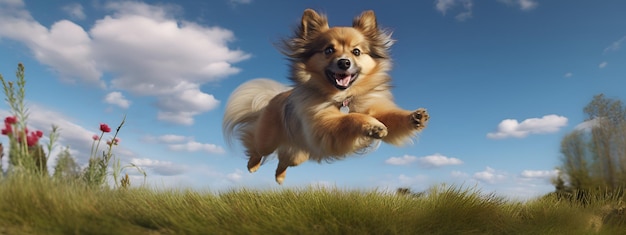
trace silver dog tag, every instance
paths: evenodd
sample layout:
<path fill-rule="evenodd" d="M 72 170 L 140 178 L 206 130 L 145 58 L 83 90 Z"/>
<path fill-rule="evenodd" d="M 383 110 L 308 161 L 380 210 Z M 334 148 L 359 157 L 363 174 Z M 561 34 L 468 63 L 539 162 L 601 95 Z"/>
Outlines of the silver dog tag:
<path fill-rule="evenodd" d="M 341 106 L 339 110 L 341 110 L 339 111 L 346 114 L 350 112 L 350 108 L 347 106 Z"/>

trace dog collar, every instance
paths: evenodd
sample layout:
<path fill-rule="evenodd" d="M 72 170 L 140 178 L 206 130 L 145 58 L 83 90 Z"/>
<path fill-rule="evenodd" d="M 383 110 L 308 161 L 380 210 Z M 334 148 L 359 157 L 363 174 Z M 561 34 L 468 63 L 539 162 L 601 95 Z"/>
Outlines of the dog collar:
<path fill-rule="evenodd" d="M 350 98 L 346 98 L 341 104 L 340 109 L 339 107 L 340 112 L 344 113 L 346 114 L 350 112 L 350 110 L 349 105 L 352 99 L 352 97 L 348 97 Z"/>

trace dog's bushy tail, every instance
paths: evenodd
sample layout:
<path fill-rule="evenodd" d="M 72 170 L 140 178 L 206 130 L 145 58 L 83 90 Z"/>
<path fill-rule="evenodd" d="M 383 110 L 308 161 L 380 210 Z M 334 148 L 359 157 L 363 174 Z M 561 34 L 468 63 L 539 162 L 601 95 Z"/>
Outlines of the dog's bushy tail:
<path fill-rule="evenodd" d="M 232 145 L 233 136 L 241 139 L 244 135 L 251 134 L 255 123 L 258 119 L 262 111 L 268 104 L 271 99 L 278 94 L 289 89 L 287 86 L 269 79 L 253 79 L 241 85 L 232 92 L 227 102 L 222 124 L 224 137 L 228 144 Z"/>

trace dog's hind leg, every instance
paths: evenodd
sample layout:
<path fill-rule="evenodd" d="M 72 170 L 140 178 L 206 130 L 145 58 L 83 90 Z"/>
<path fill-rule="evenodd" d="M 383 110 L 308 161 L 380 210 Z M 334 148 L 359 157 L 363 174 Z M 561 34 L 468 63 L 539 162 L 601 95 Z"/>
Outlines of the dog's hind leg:
<path fill-rule="evenodd" d="M 297 150 L 290 148 L 283 149 L 279 149 L 278 153 L 278 157 L 279 161 L 276 171 L 275 179 L 278 184 L 282 184 L 285 178 L 287 168 L 290 167 L 296 166 L 309 159 L 309 153 L 303 151 Z"/>
<path fill-rule="evenodd" d="M 284 129 L 282 128 L 281 121 L 280 103 L 275 102 L 271 102 L 265 109 L 255 124 L 253 133 L 250 137 L 254 140 L 251 144 L 252 149 L 248 148 L 248 171 L 255 172 L 261 165 L 261 161 L 264 157 L 273 153 L 284 140 Z"/>
<path fill-rule="evenodd" d="M 250 173 L 253 173 L 257 171 L 261 164 L 262 158 L 262 156 L 258 154 L 252 154 L 248 153 L 249 158 L 248 160 L 247 167 Z"/>

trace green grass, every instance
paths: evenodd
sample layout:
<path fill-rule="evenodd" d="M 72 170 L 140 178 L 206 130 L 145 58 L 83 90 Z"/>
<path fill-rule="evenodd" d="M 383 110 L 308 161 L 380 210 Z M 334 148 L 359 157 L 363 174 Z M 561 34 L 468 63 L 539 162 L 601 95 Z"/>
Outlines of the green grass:
<path fill-rule="evenodd" d="M 49 179 L 11 177 L 0 180 L 0 234 L 597 234 L 616 234 L 626 231 L 626 217 L 621 210 L 616 209 L 621 200 L 599 202 L 595 205 L 582 206 L 548 197 L 526 202 L 509 201 L 490 195 L 482 194 L 476 190 L 456 187 L 434 187 L 422 197 L 396 195 L 380 192 L 313 188 L 291 189 L 268 191 L 240 189 L 221 193 L 201 192 L 190 190 L 157 190 L 145 188 L 117 189 L 97 189 L 65 183 L 56 183 Z"/>

